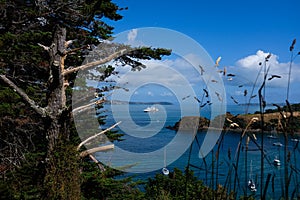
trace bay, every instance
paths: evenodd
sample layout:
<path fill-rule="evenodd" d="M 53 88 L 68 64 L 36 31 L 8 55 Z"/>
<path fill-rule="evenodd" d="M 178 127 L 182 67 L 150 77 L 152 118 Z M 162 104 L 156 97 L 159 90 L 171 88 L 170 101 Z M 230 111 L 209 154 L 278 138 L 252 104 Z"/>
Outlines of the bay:
<path fill-rule="evenodd" d="M 172 152 L 167 152 L 149 160 L 145 156 L 145 167 L 150 166 L 155 163 L 162 167 L 154 171 L 134 173 L 133 172 L 127 173 L 123 176 L 132 176 L 138 180 L 146 180 L 154 177 L 156 173 L 161 173 L 161 168 L 165 166 L 171 171 L 175 168 L 184 170 L 188 167 L 193 170 L 195 175 L 207 185 L 215 189 L 219 183 L 224 186 L 229 190 L 235 190 L 240 195 L 247 195 L 252 194 L 259 198 L 261 187 L 261 152 L 259 149 L 261 142 L 261 136 L 259 132 L 255 134 L 257 141 L 249 141 L 249 148 L 246 152 L 246 137 L 242 139 L 239 158 L 237 163 L 237 150 L 240 139 L 240 132 L 223 132 L 224 136 L 222 142 L 214 146 L 213 150 L 204 158 L 199 158 L 199 150 L 206 135 L 206 131 L 197 132 L 195 139 L 189 147 L 182 154 L 179 158 L 173 161 Z M 158 149 L 162 149 L 173 140 L 176 135 L 176 131 L 165 128 L 173 125 L 180 120 L 182 113 L 178 105 L 156 105 L 160 108 L 158 112 L 148 113 L 142 111 L 148 106 L 143 104 L 117 105 L 111 105 L 109 104 L 104 107 L 107 115 L 106 126 L 109 126 L 121 120 L 126 128 L 117 128 L 118 132 L 123 133 L 123 137 L 124 141 L 114 143 L 117 147 L 129 152 L 140 153 L 144 153 L 145 155 Z M 263 183 L 265 184 L 269 173 L 271 178 L 266 193 L 267 198 L 278 199 L 283 196 L 284 186 L 284 148 L 272 145 L 277 142 L 284 144 L 284 139 L 282 135 L 278 135 L 278 138 L 268 138 L 269 133 L 264 134 L 264 150 L 265 154 L 263 172 L 264 179 Z M 300 164 L 297 160 L 300 155 L 300 151 L 297 142 L 293 141 L 289 138 L 287 147 L 290 154 L 289 173 L 293 170 L 289 187 L 290 197 L 294 191 L 299 194 L 299 182 L 300 178 L 299 174 Z M 226 110 L 235 115 L 245 113 L 245 106 L 228 105 Z M 253 194 L 247 187 L 247 183 L 250 176 L 254 179 L 258 190 Z M 210 110 L 208 106 L 200 111 L 201 115 L 208 118 L 210 117 Z M 250 105 L 246 113 L 253 113 L 259 110 L 258 105 Z M 274 166 L 273 160 L 276 157 L 281 160 L 281 166 Z M 126 160 L 126 164 L 131 162 L 124 156 L 122 159 Z M 184 113 L 191 113 L 192 116 L 195 111 L 191 110 Z M 235 170 L 234 166 L 238 165 L 238 171 Z M 143 134 L 148 137 L 139 137 Z M 101 156 L 97 157 L 101 162 Z M 132 164 L 136 163 L 133 159 Z"/>

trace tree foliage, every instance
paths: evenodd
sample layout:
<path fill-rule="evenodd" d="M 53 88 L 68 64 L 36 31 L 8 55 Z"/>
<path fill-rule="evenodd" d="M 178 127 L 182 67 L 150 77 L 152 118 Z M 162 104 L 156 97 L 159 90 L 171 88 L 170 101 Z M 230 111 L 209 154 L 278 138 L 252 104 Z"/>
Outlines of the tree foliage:
<path fill-rule="evenodd" d="M 0 183 L 1 195 L 7 193 L 7 198 L 25 199 L 80 199 L 88 189 L 83 185 L 88 185 L 93 179 L 86 178 L 83 164 L 86 160 L 81 159 L 76 149 L 79 142 L 72 116 L 71 95 L 77 71 L 84 67 L 83 60 L 102 40 L 109 38 L 113 29 L 106 21 L 123 19 L 118 11 L 125 10 L 109 0 L 35 0 L 3 0 L 0 5 L 0 66 L 1 96 L 4 100 L 0 103 L 1 115 L 1 158 L 0 169 L 5 181 Z M 106 52 L 100 60 L 102 64 L 109 61 L 114 60 L 131 65 L 133 69 L 143 66 L 141 59 L 159 59 L 164 55 L 170 55 L 170 50 L 147 48 L 140 48 L 122 52 Z M 94 77 L 105 79 L 113 73 L 113 68 L 106 66 L 100 77 Z M 114 140 L 120 137 L 112 131 L 107 133 Z M 94 183 L 100 184 L 103 179 L 94 176 L 95 180 Z M 99 170 L 96 164 L 89 173 L 95 173 L 93 170 Z M 105 116 L 99 119 L 99 124 L 104 123 Z M 101 197 L 105 198 L 110 195 L 101 192 Z M 107 185 L 103 184 L 102 190 L 110 185 L 113 181 Z M 2 192 L 4 188 L 10 189 L 6 192 Z M 101 198 L 97 193 L 94 198 Z M 83 79 L 82 84 L 87 88 Z M 125 46 L 119 45 L 120 49 Z"/>
<path fill-rule="evenodd" d="M 168 200 L 194 199 L 209 199 L 207 200 L 214 199 L 234 199 L 233 193 L 227 194 L 226 190 L 220 186 L 215 190 L 204 185 L 202 181 L 198 179 L 194 176 L 193 172 L 189 170 L 184 173 L 178 169 L 175 168 L 173 172 L 166 176 L 162 174 L 158 174 L 152 179 L 151 177 L 148 181 L 145 188 L 146 188 L 145 199 L 164 199 Z"/>

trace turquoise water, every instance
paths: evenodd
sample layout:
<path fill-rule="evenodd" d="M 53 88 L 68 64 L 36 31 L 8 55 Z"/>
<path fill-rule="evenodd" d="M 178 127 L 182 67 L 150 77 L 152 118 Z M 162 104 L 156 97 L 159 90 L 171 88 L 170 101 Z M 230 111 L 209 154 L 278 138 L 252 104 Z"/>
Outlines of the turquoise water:
<path fill-rule="evenodd" d="M 196 176 L 209 186 L 215 188 L 217 184 L 225 185 L 228 190 L 234 190 L 241 195 L 253 193 L 247 188 L 247 182 L 250 176 L 255 180 L 258 191 L 252 194 L 259 197 L 261 188 L 261 152 L 258 147 L 261 143 L 261 136 L 258 132 L 255 136 L 258 140 L 249 142 L 249 148 L 246 152 L 246 137 L 242 140 L 239 158 L 239 162 L 236 162 L 237 150 L 240 138 L 240 134 L 228 131 L 223 133 L 223 139 L 219 144 L 214 147 L 213 151 L 204 158 L 199 158 L 199 150 L 206 132 L 198 132 L 195 139 L 190 147 L 177 159 L 173 162 L 170 161 L 172 156 L 170 152 L 166 152 L 165 154 L 154 159 L 149 159 L 145 158 L 146 162 L 145 167 L 150 166 L 154 163 L 160 162 L 162 168 L 167 162 L 167 168 L 172 171 L 175 167 L 183 170 L 187 167 L 193 170 Z M 129 124 L 125 131 L 119 128 L 119 132 L 124 133 L 123 141 L 113 143 L 118 147 L 130 152 L 141 153 L 148 153 L 165 147 L 176 135 L 176 131 L 170 130 L 164 127 L 174 125 L 181 117 L 181 112 L 176 105 L 164 105 L 165 114 L 160 111 L 153 113 L 148 113 L 142 112 L 148 105 L 129 105 L 129 112 L 126 112 L 125 105 L 115 105 L 114 111 L 112 111 L 110 105 L 106 105 L 105 109 L 107 112 L 107 126 L 111 125 L 117 121 L 121 120 L 123 125 Z M 284 147 L 273 146 L 273 143 L 278 142 L 284 143 L 284 137 L 279 135 L 276 139 L 267 138 L 267 133 L 264 137 L 264 150 L 265 154 L 264 165 L 264 185 L 266 182 L 268 174 L 270 174 L 270 179 L 267 190 L 267 198 L 278 199 L 283 195 L 284 187 Z M 297 142 L 292 141 L 289 137 L 287 148 L 290 153 L 290 160 L 289 165 L 294 170 L 289 169 L 289 173 L 292 173 L 290 181 L 289 192 L 290 196 L 299 194 L 300 170 L 300 161 L 296 160 L 300 157 L 300 149 Z M 132 175 L 137 179 L 145 180 L 150 177 L 154 177 L 156 173 L 160 173 L 161 169 L 144 173 L 128 173 L 125 175 Z M 228 106 L 226 110 L 235 115 L 240 114 L 245 112 L 245 106 Z M 152 136 L 143 138 L 132 136 L 127 130 L 134 130 L 135 134 L 148 134 Z M 201 116 L 210 117 L 210 109 L 201 109 Z M 273 158 L 278 157 L 281 161 L 281 166 L 277 167 L 273 165 Z M 258 106 L 250 106 L 247 113 L 252 113 L 258 110 Z M 237 173 L 232 165 L 238 165 Z M 128 165 L 128 158 L 124 157 Z M 158 131 L 152 131 L 158 127 Z M 193 110 L 186 113 L 193 113 Z M 133 121 L 134 125 L 130 125 Z M 215 156 L 218 155 L 218 160 Z"/>

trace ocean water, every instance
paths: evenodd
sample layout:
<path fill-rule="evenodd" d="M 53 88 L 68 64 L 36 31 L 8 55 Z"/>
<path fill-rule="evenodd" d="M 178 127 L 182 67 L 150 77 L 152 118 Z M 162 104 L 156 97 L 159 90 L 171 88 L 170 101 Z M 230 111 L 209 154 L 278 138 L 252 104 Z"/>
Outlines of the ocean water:
<path fill-rule="evenodd" d="M 252 194 L 259 199 L 261 188 L 261 151 L 259 150 L 262 138 L 260 133 L 255 134 L 256 140 L 250 140 L 247 152 L 246 149 L 247 136 L 241 140 L 240 147 L 239 160 L 237 151 L 240 140 L 241 132 L 232 132 L 228 131 L 222 133 L 218 143 L 214 147 L 212 151 L 203 158 L 199 158 L 199 150 L 206 135 L 206 131 L 201 131 L 196 133 L 195 138 L 178 157 L 172 155 L 177 153 L 164 147 L 171 143 L 176 136 L 176 131 L 165 128 L 173 125 L 180 120 L 182 113 L 177 105 L 158 105 L 160 111 L 152 113 L 142 112 L 149 105 L 137 104 L 130 105 L 105 105 L 104 109 L 107 115 L 106 124 L 107 127 L 121 120 L 123 125 L 116 128 L 119 132 L 124 134 L 123 141 L 113 143 L 120 149 L 137 154 L 144 154 L 143 159 L 136 161 L 134 157 L 121 155 L 115 152 L 103 158 L 103 154 L 97 154 L 98 160 L 110 158 L 112 164 L 115 156 L 118 161 L 122 160 L 124 165 L 142 165 L 142 171 L 135 172 L 130 170 L 123 176 L 132 176 L 136 179 L 143 180 L 154 177 L 156 173 L 161 173 L 161 168 L 166 167 L 171 171 L 175 168 L 183 170 L 187 168 L 193 170 L 195 175 L 207 185 L 214 188 L 219 184 L 226 186 L 227 189 L 236 191 L 240 195 L 248 195 Z M 284 144 L 284 137 L 281 135 L 276 135 L 277 138 L 268 138 L 269 132 L 264 135 L 264 155 L 263 181 L 266 186 L 267 177 L 270 176 L 266 193 L 267 199 L 278 199 L 283 196 L 284 188 L 284 147 L 274 146 L 273 144 L 277 142 Z M 300 195 L 300 148 L 297 142 L 293 141 L 289 137 L 287 149 L 290 153 L 289 158 L 289 173 L 290 175 L 289 196 L 295 196 Z M 227 111 L 235 115 L 245 113 L 246 107 L 233 105 L 227 107 Z M 257 192 L 251 192 L 246 185 L 250 177 L 255 181 L 257 188 Z M 209 108 L 205 108 L 200 111 L 200 115 L 208 118 L 211 116 Z M 253 105 L 248 108 L 248 113 L 252 113 L 260 109 L 257 105 Z M 274 166 L 273 161 L 274 157 L 281 160 L 281 166 Z M 152 151 L 165 150 L 155 156 L 148 156 Z M 180 140 L 184 141 L 186 136 L 190 138 L 192 133 L 182 134 Z M 193 115 L 195 110 L 184 112 Z M 158 166 L 155 170 L 151 170 L 153 166 Z M 237 171 L 232 167 L 237 165 Z"/>

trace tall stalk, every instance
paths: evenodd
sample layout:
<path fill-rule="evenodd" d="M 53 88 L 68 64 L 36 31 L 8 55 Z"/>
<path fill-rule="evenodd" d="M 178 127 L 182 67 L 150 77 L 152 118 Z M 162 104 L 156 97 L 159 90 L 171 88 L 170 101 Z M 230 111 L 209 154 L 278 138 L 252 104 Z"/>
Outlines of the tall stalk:
<path fill-rule="evenodd" d="M 235 158 L 235 162 L 237 163 L 233 164 L 235 169 L 234 184 L 234 190 L 236 193 L 236 186 L 238 178 L 238 173 L 239 159 L 240 155 L 241 147 L 242 140 L 244 136 L 244 135 L 243 133 L 240 137 L 240 139 L 238 145 L 236 154 Z"/>
<path fill-rule="evenodd" d="M 289 191 L 289 180 L 288 173 L 289 175 L 288 164 L 288 159 L 287 155 L 288 149 L 288 139 L 287 132 L 285 129 L 284 134 L 284 172 L 285 188 L 285 199 L 288 199 L 289 193 L 288 195 Z"/>
<path fill-rule="evenodd" d="M 259 96 L 260 115 L 261 119 L 261 178 L 260 191 L 261 199 L 263 199 L 263 195 L 264 177 L 264 110 L 266 106 L 265 95 L 265 87 L 267 75 L 270 68 L 270 65 L 267 70 L 264 70 L 264 77 L 263 82 L 258 92 Z M 266 67 L 266 63 L 271 56 L 271 54 L 269 54 L 265 59 L 265 69 Z M 263 94 L 262 95 L 262 90 L 264 90 Z"/>
<path fill-rule="evenodd" d="M 224 182 L 224 187 L 227 188 L 228 193 L 230 190 L 231 192 L 231 178 L 232 170 L 233 166 L 232 168 L 231 155 L 231 151 L 229 147 L 228 152 L 228 160 L 229 158 L 228 167 L 229 168 L 228 173 L 226 177 L 225 184 Z"/>
<path fill-rule="evenodd" d="M 294 39 L 291 46 L 290 47 L 291 56 L 290 61 L 289 71 L 288 78 L 287 93 L 286 101 L 287 100 L 289 100 L 289 96 L 290 84 L 291 73 L 292 65 L 294 58 L 293 54 L 294 46 L 296 43 L 296 39 Z"/>
<path fill-rule="evenodd" d="M 236 191 L 236 186 L 238 178 L 238 172 L 239 162 L 241 147 L 242 141 L 245 135 L 246 134 L 249 127 L 252 123 L 258 120 L 257 118 L 252 118 L 243 131 L 240 137 L 240 138 L 237 149 L 236 153 L 235 158 L 236 163 L 234 164 L 233 164 L 235 168 L 235 172 L 234 185 L 234 191 Z"/>
<path fill-rule="evenodd" d="M 216 179 L 215 188 L 218 188 L 218 180 L 219 176 L 218 178 L 219 172 L 219 167 L 220 149 L 221 145 L 223 142 L 224 137 L 227 131 L 228 130 L 224 131 L 221 133 L 221 136 L 218 142 L 218 146 L 216 154 L 216 162 L 217 160 L 216 167 Z"/>
<path fill-rule="evenodd" d="M 290 65 L 289 66 L 288 80 L 287 91 L 287 96 L 286 98 L 288 101 L 289 97 L 290 83 L 291 73 L 292 66 L 293 54 L 293 50 L 291 53 Z"/>
<path fill-rule="evenodd" d="M 294 165 L 296 169 L 294 170 L 297 170 L 297 164 L 296 149 L 298 148 L 299 142 L 298 140 L 293 150 L 294 158 Z M 295 186 L 295 192 L 298 193 L 299 191 L 299 189 L 297 185 L 299 183 L 298 178 L 298 173 L 296 173 L 295 180 L 295 184 L 296 188 Z"/>
<path fill-rule="evenodd" d="M 214 158 L 214 152 L 212 149 L 212 163 L 211 178 L 211 188 L 215 187 L 214 186 L 214 161 L 215 163 Z"/>
<path fill-rule="evenodd" d="M 253 97 L 254 90 L 256 86 L 259 76 L 262 70 L 262 67 L 261 67 L 257 75 L 254 83 L 251 90 L 251 93 L 250 93 L 248 102 L 246 106 L 245 114 L 249 113 L 248 112 L 252 97 L 251 99 L 252 95 Z M 261 66 L 261 63 L 258 64 Z"/>
<path fill-rule="evenodd" d="M 260 186 L 261 198 L 262 200 L 263 189 L 263 187 L 264 183 L 263 185 L 264 173 L 264 154 L 263 156 L 264 148 L 264 121 L 263 106 L 262 104 L 263 98 L 261 94 L 261 90 L 259 90 L 259 101 L 260 107 L 261 123 L 261 179 L 260 183 L 261 182 Z"/>
<path fill-rule="evenodd" d="M 248 136 L 246 140 L 246 144 L 245 155 L 245 188 L 246 188 L 245 192 L 245 196 L 247 196 L 248 178 L 248 170 L 247 172 L 248 166 L 247 168 L 248 164 L 248 147 L 250 139 L 249 136 Z M 250 173 L 251 175 L 251 170 Z"/>
<path fill-rule="evenodd" d="M 193 142 L 192 142 L 190 146 L 188 160 L 188 164 L 186 168 L 186 172 L 185 175 L 186 173 L 185 188 L 185 199 L 187 199 L 188 187 L 189 171 L 191 157 Z M 197 138 L 197 135 L 194 137 Z"/>
<path fill-rule="evenodd" d="M 292 122 L 290 121 L 293 120 L 293 112 L 291 108 L 290 104 L 288 100 L 286 100 L 286 104 L 290 113 L 288 120 L 286 124 L 286 127 L 284 131 L 284 147 L 285 145 L 284 152 L 284 169 L 285 187 L 285 198 L 288 199 L 288 195 L 290 179 L 289 175 L 288 166 L 290 159 L 290 155 L 288 155 L 288 131 L 291 135 L 293 132 L 293 127 L 291 127 Z M 292 170 L 291 173 L 292 175 Z"/>

